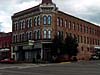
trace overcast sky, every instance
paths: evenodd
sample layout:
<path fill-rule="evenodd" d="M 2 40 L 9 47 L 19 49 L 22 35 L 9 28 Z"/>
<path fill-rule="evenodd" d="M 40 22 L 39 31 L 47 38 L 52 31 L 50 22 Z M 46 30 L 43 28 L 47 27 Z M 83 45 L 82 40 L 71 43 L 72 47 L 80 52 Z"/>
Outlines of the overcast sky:
<path fill-rule="evenodd" d="M 57 6 L 59 9 L 60 10 L 61 10 L 67 13 L 80 18 L 88 21 L 92 23 L 96 24 L 100 26 L 100 0 L 53 0 L 53 1 Z M 21 11 L 26 9 L 37 5 L 41 3 L 41 0 L 0 0 L 0 31 L 9 32 L 12 30 L 11 17 L 14 13 Z"/>

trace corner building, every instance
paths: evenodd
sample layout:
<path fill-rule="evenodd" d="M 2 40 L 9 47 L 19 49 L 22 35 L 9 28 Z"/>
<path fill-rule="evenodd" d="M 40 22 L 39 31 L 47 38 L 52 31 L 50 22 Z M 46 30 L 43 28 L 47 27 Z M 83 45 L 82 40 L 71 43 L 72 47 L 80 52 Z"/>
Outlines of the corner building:
<path fill-rule="evenodd" d="M 37 56 L 39 56 L 41 60 L 48 61 L 51 57 L 50 53 L 51 51 L 49 47 L 52 42 L 51 41 L 54 37 L 56 35 L 63 36 L 61 37 L 65 38 L 67 34 L 68 35 L 75 37 L 77 37 L 77 40 L 79 44 L 78 51 L 79 49 L 79 52 L 77 56 L 77 59 L 82 60 L 88 60 L 94 52 L 95 47 L 99 47 L 100 45 L 100 27 L 84 20 L 78 18 L 65 13 L 59 10 L 56 6 L 57 5 L 53 3 L 52 0 L 42 0 L 41 4 L 40 4 L 36 6 L 25 10 L 14 14 L 12 17 L 12 23 L 13 37 L 12 52 L 12 57 L 14 56 L 17 61 L 31 62 L 34 60 L 32 59 L 37 59 Z"/>

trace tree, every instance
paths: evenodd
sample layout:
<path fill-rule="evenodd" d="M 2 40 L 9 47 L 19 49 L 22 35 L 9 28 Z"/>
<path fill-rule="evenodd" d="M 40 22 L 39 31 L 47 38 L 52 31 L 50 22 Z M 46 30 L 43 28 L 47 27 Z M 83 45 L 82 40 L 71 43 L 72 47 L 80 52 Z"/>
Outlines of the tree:
<path fill-rule="evenodd" d="M 62 57 L 62 60 L 64 55 L 68 55 L 69 57 L 70 60 L 72 56 L 76 56 L 78 52 L 77 46 L 78 47 L 77 39 L 72 37 L 73 36 L 67 36 L 63 41 L 63 38 L 59 36 L 55 36 L 53 40 L 52 41 L 52 45 L 51 54 L 52 56 L 56 56 L 57 58 Z M 65 60 L 66 60 L 66 59 L 65 58 Z"/>
<path fill-rule="evenodd" d="M 77 50 L 78 45 L 77 38 L 76 37 L 72 38 L 74 37 L 68 35 L 65 39 L 64 49 L 63 53 L 66 54 L 68 54 L 71 59 L 72 56 L 76 56 L 78 52 L 78 48 Z"/>
<path fill-rule="evenodd" d="M 59 55 L 60 54 L 62 49 L 63 44 L 62 40 L 63 42 L 63 38 L 59 36 L 55 36 L 53 40 L 52 41 L 52 53 L 51 51 L 52 55 Z"/>

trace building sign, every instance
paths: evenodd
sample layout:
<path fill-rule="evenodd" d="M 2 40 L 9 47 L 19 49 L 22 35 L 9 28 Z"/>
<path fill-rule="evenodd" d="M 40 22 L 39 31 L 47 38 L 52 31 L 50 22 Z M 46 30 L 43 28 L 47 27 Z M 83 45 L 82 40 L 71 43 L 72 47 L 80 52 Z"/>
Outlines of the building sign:
<path fill-rule="evenodd" d="M 34 46 L 34 48 L 42 48 L 42 44 L 40 43 L 35 43 Z"/>
<path fill-rule="evenodd" d="M 33 45 L 34 43 L 34 41 L 33 40 L 29 40 L 28 45 Z"/>
<path fill-rule="evenodd" d="M 23 50 L 29 50 L 33 49 L 33 46 L 27 45 L 28 46 L 23 46 Z"/>

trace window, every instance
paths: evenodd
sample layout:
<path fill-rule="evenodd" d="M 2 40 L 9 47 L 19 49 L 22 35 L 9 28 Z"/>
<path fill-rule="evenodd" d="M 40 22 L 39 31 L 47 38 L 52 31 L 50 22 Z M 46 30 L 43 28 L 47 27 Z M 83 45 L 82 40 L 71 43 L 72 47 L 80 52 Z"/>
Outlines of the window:
<path fill-rule="evenodd" d="M 77 24 L 78 27 L 77 28 L 79 32 L 80 28 L 79 24 Z"/>
<path fill-rule="evenodd" d="M 38 30 L 37 33 L 37 39 L 40 39 L 40 30 Z"/>
<path fill-rule="evenodd" d="M 43 24 L 46 25 L 47 23 L 47 16 L 43 16 Z"/>
<path fill-rule="evenodd" d="M 87 44 L 89 44 L 89 37 L 87 37 Z"/>
<path fill-rule="evenodd" d="M 47 37 L 47 31 L 45 29 L 43 33 L 44 33 L 44 39 L 48 38 Z"/>
<path fill-rule="evenodd" d="M 90 35 L 92 31 L 90 27 Z"/>
<path fill-rule="evenodd" d="M 60 26 L 63 26 L 63 19 L 60 19 Z"/>
<path fill-rule="evenodd" d="M 65 19 L 65 29 L 67 26 L 67 21 Z"/>
<path fill-rule="evenodd" d="M 80 41 L 79 36 L 78 34 L 77 38 L 78 44 Z"/>
<path fill-rule="evenodd" d="M 21 43 L 21 33 L 19 36 L 19 40 Z"/>
<path fill-rule="evenodd" d="M 86 44 L 86 37 L 84 35 L 84 44 Z"/>
<path fill-rule="evenodd" d="M 80 25 L 80 32 L 82 32 L 82 25 Z"/>
<path fill-rule="evenodd" d="M 59 27 L 60 23 L 60 18 L 58 16 L 57 20 L 57 24 Z"/>
<path fill-rule="evenodd" d="M 15 31 L 16 24 L 14 22 L 13 27 L 13 31 Z"/>
<path fill-rule="evenodd" d="M 49 29 L 48 34 L 48 38 L 51 39 L 51 31 Z"/>
<path fill-rule="evenodd" d="M 38 18 L 34 17 L 34 26 L 37 26 L 37 19 Z"/>
<path fill-rule="evenodd" d="M 38 15 L 37 20 L 37 25 L 40 25 L 40 17 Z"/>
<path fill-rule="evenodd" d="M 20 25 L 21 25 L 21 29 L 22 31 L 23 27 L 22 21 Z"/>
<path fill-rule="evenodd" d="M 71 29 L 71 22 L 69 22 L 69 29 Z"/>
<path fill-rule="evenodd" d="M 88 27 L 85 28 L 86 31 L 84 32 L 88 33 Z"/>
<path fill-rule="evenodd" d="M 75 23 L 73 23 L 73 30 L 75 30 Z"/>
<path fill-rule="evenodd" d="M 23 21 L 22 24 L 22 29 L 26 28 L 25 27 L 25 21 Z"/>
<path fill-rule="evenodd" d="M 29 36 L 30 41 L 32 38 L 32 32 L 29 32 L 28 34 Z"/>
<path fill-rule="evenodd" d="M 32 19 L 29 19 L 29 27 L 32 27 Z"/>
<path fill-rule="evenodd" d="M 18 42 L 18 36 L 16 34 L 16 42 Z"/>
<path fill-rule="evenodd" d="M 34 34 L 34 39 L 37 39 L 37 31 L 35 31 Z"/>
<path fill-rule="evenodd" d="M 57 33 L 58 37 L 64 38 L 63 37 L 63 31 L 58 31 Z"/>
<path fill-rule="evenodd" d="M 60 31 L 59 32 L 58 30 L 57 35 L 60 36 Z"/>
<path fill-rule="evenodd" d="M 81 35 L 80 40 L 82 44 L 83 42 L 83 37 Z"/>
<path fill-rule="evenodd" d="M 82 52 L 84 50 L 82 46 L 81 48 Z"/>
<path fill-rule="evenodd" d="M 15 34 L 13 37 L 13 41 L 15 44 L 16 39 Z"/>
<path fill-rule="evenodd" d="M 26 23 L 26 24 L 29 29 L 29 22 L 27 18 Z"/>
<path fill-rule="evenodd" d="M 51 25 L 51 16 L 49 14 L 48 19 L 48 25 Z"/>
<path fill-rule="evenodd" d="M 22 35 L 22 41 L 24 41 L 24 32 Z"/>

